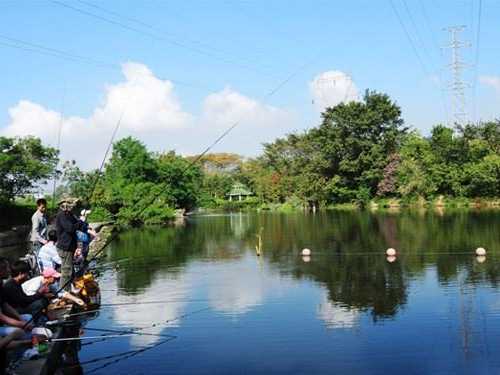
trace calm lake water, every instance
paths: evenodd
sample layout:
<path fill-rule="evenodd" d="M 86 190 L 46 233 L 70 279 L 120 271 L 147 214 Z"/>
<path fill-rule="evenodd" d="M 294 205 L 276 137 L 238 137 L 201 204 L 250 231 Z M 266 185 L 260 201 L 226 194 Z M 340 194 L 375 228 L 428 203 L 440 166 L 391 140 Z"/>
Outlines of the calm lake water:
<path fill-rule="evenodd" d="M 98 317 L 88 323 L 86 327 L 122 330 L 141 328 L 141 334 L 85 344 L 79 354 L 85 373 L 118 374 L 233 374 L 237 373 L 328 374 L 379 374 L 398 373 L 417 374 L 500 373 L 500 216 L 498 212 L 460 212 L 440 214 L 432 212 L 373 213 L 363 212 L 333 212 L 314 214 L 234 214 L 191 217 L 184 227 L 131 230 L 125 233 L 110 248 L 101 266 L 102 307 Z M 262 227 L 263 255 L 255 256 L 256 235 Z M 393 263 L 386 260 L 385 251 L 389 246 L 398 249 L 399 255 Z M 476 258 L 474 251 L 480 245 L 488 250 L 487 258 Z M 301 257 L 300 250 L 306 247 L 313 251 L 310 259 Z M 95 336 L 103 333 L 86 329 L 85 336 Z"/>

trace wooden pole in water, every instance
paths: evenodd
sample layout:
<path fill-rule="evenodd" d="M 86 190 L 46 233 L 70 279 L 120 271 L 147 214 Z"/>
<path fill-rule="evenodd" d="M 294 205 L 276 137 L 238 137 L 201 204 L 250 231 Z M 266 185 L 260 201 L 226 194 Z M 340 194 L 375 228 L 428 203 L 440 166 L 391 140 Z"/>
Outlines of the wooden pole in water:
<path fill-rule="evenodd" d="M 256 246 L 256 255 L 259 256 L 261 255 L 262 251 L 262 237 L 263 227 L 261 227 L 259 233 L 255 236 L 258 238 L 258 242 Z"/>

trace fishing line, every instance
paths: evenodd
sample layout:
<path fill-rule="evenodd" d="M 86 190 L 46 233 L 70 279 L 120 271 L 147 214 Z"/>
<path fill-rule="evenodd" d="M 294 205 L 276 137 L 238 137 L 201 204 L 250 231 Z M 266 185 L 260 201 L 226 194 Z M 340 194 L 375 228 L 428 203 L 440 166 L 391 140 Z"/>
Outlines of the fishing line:
<path fill-rule="evenodd" d="M 127 107 L 128 102 L 129 102 L 131 98 L 130 96 L 124 105 L 119 118 L 117 122 L 113 132 L 109 143 L 97 174 L 90 196 L 87 197 L 87 201 L 89 201 L 93 195 L 95 189 L 99 180 L 101 173 L 103 167 L 115 136 L 119 128 Z M 31 319 L 27 321 L 23 327 L 24 330 L 29 324 L 40 316 L 43 312 L 43 307 L 40 307 L 38 311 L 32 315 Z M 58 289 L 54 294 L 57 295 L 73 282 L 76 275 L 75 272 L 67 281 L 67 282 Z M 83 268 L 84 270 L 92 261 L 92 260 L 96 258 L 92 258 Z M 137 78 L 133 80 L 132 87 L 137 79 Z"/>
<path fill-rule="evenodd" d="M 211 144 L 200 154 L 187 165 L 181 172 L 181 177 L 210 150 L 216 145 L 235 128 L 240 124 L 243 118 L 234 123 L 228 128 Z M 316 61 L 321 54 L 300 67 L 277 85 L 265 95 L 261 98 L 264 103 L 277 92 L 287 83 L 297 75 L 304 69 Z M 142 213 L 162 194 L 164 189 L 159 189 L 159 193 L 153 195 L 153 199 L 149 200 L 145 206 L 137 212 L 132 219 L 133 220 L 139 218 Z M 114 232 L 109 239 L 109 241 L 98 251 L 94 255 L 88 262 L 89 263 L 98 258 L 103 251 L 118 237 L 118 233 Z"/>
<path fill-rule="evenodd" d="M 116 124 L 111 137 L 110 142 L 109 142 L 97 173 L 96 177 L 89 195 L 88 196 L 86 200 L 89 204 L 92 198 L 96 188 L 101 176 L 103 167 L 104 167 L 106 160 L 113 143 L 115 137 L 121 124 L 124 115 L 127 107 L 125 104 L 122 110 L 118 121 Z"/>
<path fill-rule="evenodd" d="M 84 330 L 100 332 L 118 333 L 122 334 L 135 333 L 129 330 L 124 330 L 104 329 L 100 328 L 84 327 Z M 137 332 L 136 335 L 148 336 L 159 337 L 173 338 L 177 338 L 178 337 L 174 335 L 164 334 L 155 334 L 151 333 Z"/>
<path fill-rule="evenodd" d="M 132 328 L 127 331 L 123 331 L 125 332 L 132 333 L 140 332 L 144 330 L 153 328 L 158 327 L 163 325 L 167 325 L 172 322 L 188 317 L 195 314 L 203 312 L 210 309 L 210 307 L 208 307 L 201 309 L 192 311 L 178 316 L 174 318 L 161 322 L 153 323 L 152 324 L 147 326 L 141 327 Z M 93 343 L 105 341 L 108 338 L 101 338 L 97 340 L 89 343 L 84 344 L 89 345 Z"/>
<path fill-rule="evenodd" d="M 57 342 L 76 341 L 91 340 L 100 338 L 105 339 L 124 337 L 136 336 L 138 334 L 134 333 L 126 333 L 128 334 L 123 333 L 125 334 L 109 335 L 94 336 L 74 337 L 58 338 L 52 339 L 48 339 L 49 342 Z"/>
<path fill-rule="evenodd" d="M 138 350 L 130 354 L 109 362 L 103 365 L 85 372 L 88 374 L 98 371 L 111 365 L 119 362 L 123 360 L 127 359 L 144 352 L 148 350 L 153 349 L 160 346 L 161 345 L 173 340 L 175 338 L 169 338 L 153 345 Z"/>
<path fill-rule="evenodd" d="M 65 367 L 63 368 L 65 369 L 69 369 L 76 368 L 80 367 L 84 365 L 96 363 L 105 360 L 107 360 L 119 357 L 128 356 L 126 355 L 137 353 L 137 351 L 145 351 L 144 349 L 148 350 L 167 342 L 176 338 L 178 337 L 171 337 L 170 339 L 164 340 L 159 343 L 138 349 L 132 350 L 127 351 L 123 352 L 96 358 L 81 362 L 76 365 Z M 87 344 L 83 344 L 81 345 L 85 345 Z M 95 368 L 93 371 L 96 370 Z"/>
<path fill-rule="evenodd" d="M 206 299 L 169 299 L 167 300 L 163 300 L 139 302 L 131 302 L 117 303 L 105 304 L 101 304 L 100 307 L 109 307 L 126 306 L 130 305 L 157 304 L 165 303 L 180 302 L 207 302 L 210 300 Z"/>
<path fill-rule="evenodd" d="M 66 84 L 65 82 L 63 89 L 63 93 L 61 105 L 61 112 L 58 131 L 57 136 L 56 147 L 59 153 L 60 153 L 61 138 L 64 118 L 65 108 L 66 95 L 67 87 L 66 89 Z M 58 162 L 56 166 L 56 172 L 54 175 L 53 185 L 52 202 L 51 207 L 52 205 L 52 210 L 53 212 L 55 208 L 56 192 L 57 182 L 58 178 L 57 173 L 57 167 L 59 164 L 59 159 Z"/>

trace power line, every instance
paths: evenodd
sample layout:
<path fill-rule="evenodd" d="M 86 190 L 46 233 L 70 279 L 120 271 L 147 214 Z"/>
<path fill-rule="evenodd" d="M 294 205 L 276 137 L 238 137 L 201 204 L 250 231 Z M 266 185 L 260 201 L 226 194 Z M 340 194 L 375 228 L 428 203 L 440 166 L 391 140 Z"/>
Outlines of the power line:
<path fill-rule="evenodd" d="M 233 60 L 224 58 L 203 50 L 175 40 L 156 34 L 142 30 L 138 28 L 94 13 L 68 4 L 57 0 L 48 0 L 55 4 L 69 9 L 92 18 L 108 23 L 126 30 L 131 31 L 150 38 L 160 41 L 165 42 L 177 47 L 182 48 L 201 55 L 213 58 L 214 59 L 229 64 L 268 76 L 273 76 L 251 66 L 237 63 Z"/>
<path fill-rule="evenodd" d="M 439 89 L 442 103 L 445 116 L 445 123 L 449 123 L 449 114 L 446 97 L 445 97 L 443 81 L 442 72 L 439 68 L 440 65 L 441 48 L 440 48 L 435 36 L 435 30 L 429 16 L 423 0 L 419 0 L 419 2 L 422 12 L 425 21 L 430 33 L 433 46 L 437 52 L 438 60 L 438 67 L 436 70 L 436 76 L 439 82 Z"/>
<path fill-rule="evenodd" d="M 105 13 L 129 22 L 131 22 L 157 32 L 167 35 L 171 37 L 178 37 L 171 33 L 167 33 L 164 31 L 159 29 L 152 25 L 142 21 L 136 18 L 129 17 L 112 10 L 105 8 L 102 6 L 83 0 L 76 0 L 77 2 L 92 8 L 97 9 Z M 207 49 L 211 50 L 215 52 L 224 53 L 224 51 L 222 51 L 209 45 L 196 40 L 189 39 L 184 36 L 183 39 L 188 41 L 193 44 L 196 44 Z"/>
<path fill-rule="evenodd" d="M 389 0 L 393 11 L 397 18 L 405 34 L 407 39 L 411 46 L 414 53 L 418 60 L 423 71 L 425 76 L 430 76 L 430 72 L 419 53 L 417 48 L 409 32 L 404 23 L 402 18 L 397 9 L 393 1 L 394 0 Z M 438 79 L 437 85 L 439 90 L 446 118 L 448 117 L 445 98 L 444 97 L 441 79 L 440 79 L 439 75 L 436 75 Z M 406 2 L 404 2 L 408 12 L 409 11 Z M 409 12 L 411 19 L 414 19 L 412 18 Z M 416 28 L 416 24 L 414 23 L 414 24 Z"/>
<path fill-rule="evenodd" d="M 474 67 L 474 73 L 472 85 L 473 85 L 472 96 L 473 94 L 473 118 L 475 122 L 477 119 L 477 88 L 478 70 L 480 50 L 480 36 L 481 32 L 482 10 L 482 0 L 479 0 L 478 7 L 478 19 L 477 24 L 476 35 Z"/>
<path fill-rule="evenodd" d="M 97 60 L 81 55 L 75 54 L 71 52 L 65 51 L 31 42 L 22 40 L 8 36 L 0 34 L 0 39 L 6 40 L 7 42 L 0 41 L 0 46 L 8 47 L 38 54 L 52 57 L 64 60 L 93 66 L 98 68 L 107 69 L 115 71 L 121 71 L 122 67 L 118 64 L 114 64 Z M 209 90 L 210 88 L 206 86 L 191 83 L 179 80 L 159 77 L 156 77 L 163 80 L 168 80 L 178 85 L 199 89 Z"/>
<path fill-rule="evenodd" d="M 417 48 L 406 27 L 393 1 L 394 0 L 389 0 L 389 1 L 394 12 L 405 34 L 407 39 L 410 44 L 415 55 L 416 56 L 425 75 L 428 76 L 430 75 L 426 65 L 423 60 L 419 53 Z"/>
<path fill-rule="evenodd" d="M 424 40 L 421 36 L 417 25 L 410 9 L 406 0 L 402 0 L 404 7 L 404 8 L 413 27 L 415 31 L 415 34 L 417 42 L 421 45 L 422 49 L 427 57 L 431 65 L 432 65 L 432 59 L 425 45 Z"/>

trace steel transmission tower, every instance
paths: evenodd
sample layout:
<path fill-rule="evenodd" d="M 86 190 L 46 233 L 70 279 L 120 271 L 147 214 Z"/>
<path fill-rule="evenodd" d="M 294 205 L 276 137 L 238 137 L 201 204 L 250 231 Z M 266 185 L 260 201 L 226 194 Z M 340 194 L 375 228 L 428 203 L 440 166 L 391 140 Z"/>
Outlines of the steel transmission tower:
<path fill-rule="evenodd" d="M 463 70 L 468 66 L 462 61 L 460 52 L 461 48 L 470 47 L 470 43 L 462 42 L 459 39 L 459 33 L 465 29 L 465 26 L 454 26 L 444 29 L 450 33 L 451 39 L 451 43 L 444 47 L 445 48 L 451 49 L 451 57 L 452 59 L 451 64 L 447 65 L 451 68 L 451 81 L 449 86 L 451 93 L 451 101 L 453 116 L 454 125 L 462 126 L 468 121 L 466 102 L 465 89 L 470 86 L 463 81 L 462 74 Z"/>

